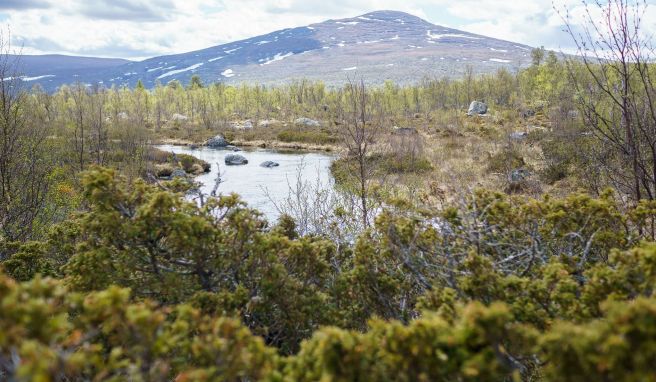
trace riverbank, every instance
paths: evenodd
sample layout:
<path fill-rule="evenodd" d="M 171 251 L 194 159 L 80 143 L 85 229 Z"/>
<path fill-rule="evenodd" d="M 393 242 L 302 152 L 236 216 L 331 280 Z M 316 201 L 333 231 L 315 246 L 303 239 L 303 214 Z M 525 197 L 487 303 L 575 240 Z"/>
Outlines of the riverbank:
<path fill-rule="evenodd" d="M 298 142 L 286 142 L 274 140 L 232 140 L 229 144 L 239 147 L 253 147 L 283 150 L 289 150 L 315 152 L 332 152 L 336 153 L 341 151 L 340 147 L 336 145 L 326 145 Z M 178 138 L 156 138 L 153 142 L 153 146 L 164 145 L 187 146 L 204 146 L 206 141 L 191 140 Z"/>

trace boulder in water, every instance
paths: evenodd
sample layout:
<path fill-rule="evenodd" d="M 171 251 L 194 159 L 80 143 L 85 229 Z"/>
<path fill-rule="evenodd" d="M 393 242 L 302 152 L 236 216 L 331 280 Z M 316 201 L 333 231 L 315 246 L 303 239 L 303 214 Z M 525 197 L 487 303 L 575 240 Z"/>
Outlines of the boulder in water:
<path fill-rule="evenodd" d="M 270 168 L 279 166 L 279 163 L 271 161 L 266 161 L 260 164 L 261 167 Z"/>
<path fill-rule="evenodd" d="M 237 154 L 229 154 L 227 155 L 226 155 L 224 160 L 226 165 L 244 165 L 248 163 L 248 161 L 244 156 Z"/>

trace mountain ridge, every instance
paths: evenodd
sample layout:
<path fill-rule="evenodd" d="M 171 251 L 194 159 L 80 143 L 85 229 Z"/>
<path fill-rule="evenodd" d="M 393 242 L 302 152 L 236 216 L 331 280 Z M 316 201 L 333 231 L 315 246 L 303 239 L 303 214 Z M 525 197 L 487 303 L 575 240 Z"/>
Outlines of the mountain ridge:
<path fill-rule="evenodd" d="M 281 84 L 297 79 L 323 80 L 327 85 L 341 85 L 350 77 L 361 77 L 371 84 L 379 84 L 387 80 L 403 83 L 417 82 L 426 77 L 456 77 L 462 75 L 466 66 L 471 65 L 476 73 L 493 72 L 503 67 L 513 70 L 530 65 L 530 47 L 524 45 L 433 24 L 416 16 L 399 11 L 383 10 L 343 19 L 333 19 L 300 27 L 288 28 L 249 38 L 189 52 L 160 56 L 140 61 L 131 61 L 116 65 L 117 61 L 87 68 L 59 68 L 51 66 L 25 72 L 26 83 L 39 84 L 50 91 L 61 85 L 78 81 L 90 84 L 119 85 L 134 86 L 140 79 L 147 88 L 176 79 L 186 84 L 195 73 L 206 83 L 217 82 L 234 83 L 251 82 L 269 85 Z"/>

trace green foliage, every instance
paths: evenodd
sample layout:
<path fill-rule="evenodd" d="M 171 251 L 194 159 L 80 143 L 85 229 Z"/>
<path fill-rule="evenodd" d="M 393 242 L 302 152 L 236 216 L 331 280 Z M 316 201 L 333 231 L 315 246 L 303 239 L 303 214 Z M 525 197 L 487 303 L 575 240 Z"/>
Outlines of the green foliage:
<path fill-rule="evenodd" d="M 656 209 L 647 201 L 624 213 L 610 191 L 596 199 L 581 193 L 562 199 L 528 199 L 479 190 L 463 203 L 435 212 L 399 202 L 380 213 L 374 226 L 351 244 L 298 235 L 294 221 L 287 216 L 270 229 L 257 212 L 248 209 L 234 196 L 213 200 L 202 206 L 185 201 L 181 195 L 141 181 L 128 182 L 109 169 L 96 169 L 84 175 L 83 188 L 87 211 L 52 229 L 49 237 L 41 242 L 3 243 L 0 282 L 0 377 L 18 380 L 239 380 L 399 380 L 403 381 L 502 380 L 651 380 L 655 326 L 656 244 L 644 242 Z"/>
<path fill-rule="evenodd" d="M 605 305 L 604 318 L 583 324 L 564 322 L 555 323 L 552 330 L 540 339 L 540 348 L 545 359 L 545 375 L 548 380 L 559 381 L 580 381 L 601 380 L 626 381 L 653 380 L 656 376 L 653 366 L 656 361 L 656 303 L 654 299 L 639 298 L 629 303 L 609 303 Z"/>
<path fill-rule="evenodd" d="M 170 308 L 158 308 L 150 302 L 131 303 L 129 290 L 115 287 L 83 296 L 67 291 L 61 282 L 37 277 L 29 282 L 18 284 L 4 275 L 0 276 L 0 378 L 21 381 L 89 380 L 121 381 L 125 380 L 142 381 L 179 379 L 192 381 L 211 380 L 258 380 L 273 373 L 277 361 L 275 352 L 265 347 L 262 340 L 254 336 L 235 319 L 205 316 L 185 304 Z"/>
<path fill-rule="evenodd" d="M 304 343 L 297 356 L 291 359 L 285 371 L 289 381 L 352 381 L 363 380 L 380 381 L 385 380 L 408 381 L 447 381 L 451 380 L 474 381 L 498 381 L 513 374 L 507 364 L 505 351 L 500 348 L 508 329 L 506 323 L 513 318 L 502 304 L 486 308 L 478 304 L 472 304 L 465 309 L 460 320 L 453 324 L 433 314 L 413 321 L 407 326 L 397 322 L 373 321 L 369 330 L 364 333 L 352 332 L 329 328 L 318 331 L 310 340 Z"/>
<path fill-rule="evenodd" d="M 317 277 L 334 255 L 334 248 L 330 243 L 306 237 L 292 242 L 282 231 L 265 231 L 266 224 L 257 213 L 248 209 L 234 195 L 212 200 L 202 207 L 184 200 L 178 195 L 164 191 L 139 181 L 129 188 L 111 169 L 86 174 L 84 179 L 85 193 L 89 202 L 90 211 L 78 220 L 82 231 L 77 241 L 79 250 L 63 268 L 68 284 L 80 291 L 98 290 L 114 285 L 129 286 L 137 297 L 157 296 L 158 302 L 175 303 L 186 301 L 200 291 L 219 294 L 215 300 L 227 304 L 213 308 L 219 311 L 238 312 L 251 329 L 286 351 L 291 351 L 318 325 L 329 322 L 330 306 L 326 305 L 326 276 Z"/>

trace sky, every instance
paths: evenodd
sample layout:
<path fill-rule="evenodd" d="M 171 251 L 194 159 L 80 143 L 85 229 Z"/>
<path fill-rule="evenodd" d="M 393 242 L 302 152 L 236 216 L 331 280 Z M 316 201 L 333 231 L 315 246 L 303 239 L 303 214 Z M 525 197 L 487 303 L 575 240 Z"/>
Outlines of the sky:
<path fill-rule="evenodd" d="M 555 8 L 562 13 L 567 9 L 575 26 L 581 21 L 584 10 L 580 0 L 303 0 L 0 0 L 0 23 L 4 35 L 10 34 L 13 48 L 20 49 L 22 54 L 61 54 L 123 58 L 137 60 L 160 55 L 191 51 L 271 32 L 279 29 L 306 25 L 332 19 L 352 17 L 376 10 L 393 10 L 404 11 L 423 18 L 432 23 L 528 45 L 568 52 L 573 51 L 572 39 L 563 31 L 564 23 Z M 656 33 L 656 0 L 647 0 L 649 6 L 642 22 L 647 33 Z"/>

